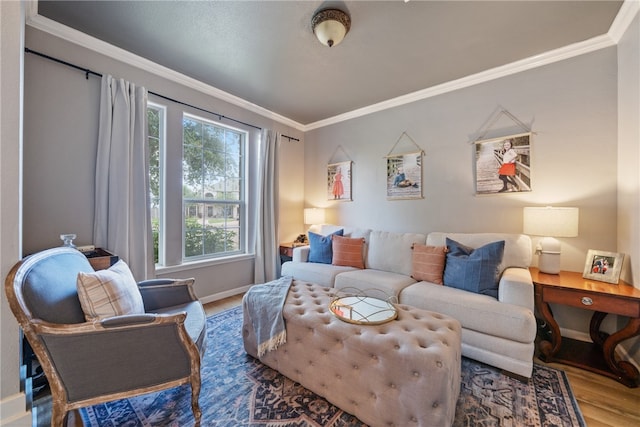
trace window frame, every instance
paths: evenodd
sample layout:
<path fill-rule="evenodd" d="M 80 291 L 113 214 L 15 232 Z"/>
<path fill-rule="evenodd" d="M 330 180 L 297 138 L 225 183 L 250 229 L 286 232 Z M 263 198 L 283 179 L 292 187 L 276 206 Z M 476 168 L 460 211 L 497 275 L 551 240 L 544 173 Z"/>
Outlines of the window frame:
<path fill-rule="evenodd" d="M 184 138 L 184 120 L 187 118 L 240 134 L 239 173 L 239 198 L 235 200 L 214 200 L 203 198 L 184 198 L 184 192 L 180 195 L 182 218 L 181 261 L 182 265 L 239 256 L 248 254 L 247 250 L 248 234 L 248 224 L 249 216 L 247 199 L 249 192 L 249 179 L 248 160 L 250 134 L 247 130 L 224 124 L 218 121 L 182 110 L 181 116 L 180 127 L 182 138 L 181 143 L 180 174 L 181 188 L 184 188 L 184 171 L 183 164 L 185 143 Z M 192 256 L 186 257 L 186 212 L 187 204 L 202 203 L 204 208 L 216 205 L 238 205 L 239 209 L 238 230 L 238 250 Z"/>

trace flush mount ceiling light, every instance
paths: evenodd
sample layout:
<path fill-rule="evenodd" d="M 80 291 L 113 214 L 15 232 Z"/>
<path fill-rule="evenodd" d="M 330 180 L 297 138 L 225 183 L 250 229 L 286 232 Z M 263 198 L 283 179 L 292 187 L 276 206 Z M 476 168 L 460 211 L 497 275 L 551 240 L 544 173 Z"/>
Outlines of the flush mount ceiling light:
<path fill-rule="evenodd" d="M 351 24 L 350 16 L 346 13 L 337 9 L 325 9 L 316 13 L 313 17 L 311 22 L 313 31 L 320 42 L 325 45 L 331 47 L 339 44 L 348 32 Z"/>

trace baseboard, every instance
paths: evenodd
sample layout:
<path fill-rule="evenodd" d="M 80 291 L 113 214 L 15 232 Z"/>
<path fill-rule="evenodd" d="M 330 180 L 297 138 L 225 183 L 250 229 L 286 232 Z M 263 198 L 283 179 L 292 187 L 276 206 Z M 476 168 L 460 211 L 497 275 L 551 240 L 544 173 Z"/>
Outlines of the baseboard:
<path fill-rule="evenodd" d="M 24 393 L 19 393 L 0 400 L 0 426 L 5 427 L 28 427 L 32 425 L 32 415 L 31 411 L 27 411 L 26 397 Z"/>
<path fill-rule="evenodd" d="M 205 304 L 244 293 L 253 285 L 248 285 L 246 286 L 214 294 L 199 298 L 202 303 Z"/>
<path fill-rule="evenodd" d="M 592 342 L 589 334 L 587 333 L 574 330 L 570 329 L 560 328 L 561 336 L 569 338 L 586 342 Z M 635 360 L 628 352 L 626 348 L 622 345 L 618 345 L 616 348 L 616 352 L 622 359 L 627 361 L 635 366 L 640 371 L 640 361 Z"/>

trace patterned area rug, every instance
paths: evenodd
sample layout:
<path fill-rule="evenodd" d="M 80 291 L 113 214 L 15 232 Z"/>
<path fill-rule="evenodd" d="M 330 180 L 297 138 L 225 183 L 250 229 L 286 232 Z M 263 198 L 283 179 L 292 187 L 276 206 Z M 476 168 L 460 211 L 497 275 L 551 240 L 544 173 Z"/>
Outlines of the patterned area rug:
<path fill-rule="evenodd" d="M 245 426 L 312 427 L 329 426 L 333 427 L 364 426 L 361 421 L 245 354 L 241 337 L 242 309 L 237 307 L 208 318 L 207 349 L 202 367 L 202 387 L 200 402 L 203 413 L 202 426 L 237 427 Z M 495 368 L 463 358 L 461 394 L 457 404 L 455 426 L 586 426 L 563 371 L 534 364 L 534 379 L 526 384 L 503 375 Z M 165 391 L 98 405 L 80 410 L 85 426 L 93 427 L 178 426 L 190 426 L 194 424 L 190 404 L 190 387 L 184 386 Z"/>

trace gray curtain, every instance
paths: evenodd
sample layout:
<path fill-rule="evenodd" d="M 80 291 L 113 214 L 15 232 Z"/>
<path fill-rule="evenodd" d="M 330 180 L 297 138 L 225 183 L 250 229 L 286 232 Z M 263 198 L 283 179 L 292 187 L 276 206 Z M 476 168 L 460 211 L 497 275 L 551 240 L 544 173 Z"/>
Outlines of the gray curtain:
<path fill-rule="evenodd" d="M 147 92 L 145 88 L 105 74 L 102 78 L 100 110 L 99 137 L 96 164 L 94 228 L 94 244 L 113 252 L 126 262 L 137 280 L 142 280 L 154 277 L 153 252 L 150 217 L 148 172 L 149 166 L 147 140 Z"/>
<path fill-rule="evenodd" d="M 259 156 L 259 183 L 258 192 L 255 260 L 254 283 L 264 283 L 278 278 L 280 274 L 280 268 L 278 242 L 278 154 L 280 138 L 279 134 L 264 128 L 261 133 Z"/>

